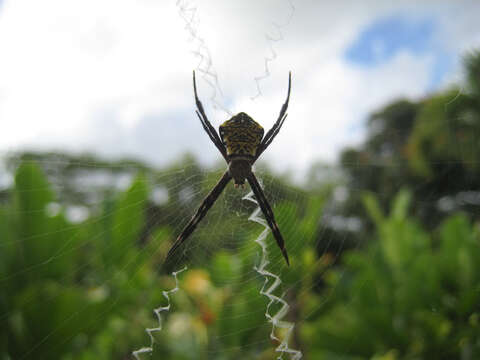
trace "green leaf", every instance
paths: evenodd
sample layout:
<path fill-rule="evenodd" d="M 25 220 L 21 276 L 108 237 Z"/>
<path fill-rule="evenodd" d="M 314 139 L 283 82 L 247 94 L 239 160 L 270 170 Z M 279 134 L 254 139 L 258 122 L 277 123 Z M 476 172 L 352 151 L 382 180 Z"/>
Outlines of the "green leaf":
<path fill-rule="evenodd" d="M 230 281 L 234 280 L 235 282 L 239 280 L 240 276 L 241 267 L 241 263 L 237 256 L 235 256 L 223 251 L 222 251 L 215 254 L 213 261 L 211 264 L 211 273 L 212 279 L 214 283 L 219 285 L 224 286 Z"/>
<path fill-rule="evenodd" d="M 145 222 L 145 209 L 147 205 L 148 193 L 148 188 L 144 176 L 138 176 L 128 190 L 120 196 L 114 207 L 114 212 L 111 250 L 112 260 L 117 262 L 124 258 L 128 251 L 138 244 L 140 234 Z"/>
<path fill-rule="evenodd" d="M 363 195 L 362 200 L 364 205 L 368 213 L 368 214 L 371 218 L 376 224 L 377 226 L 381 226 L 383 223 L 385 219 L 385 217 L 377 200 L 374 194 L 367 192 Z"/>
<path fill-rule="evenodd" d="M 406 219 L 408 213 L 408 209 L 411 199 L 411 194 L 408 190 L 404 189 L 398 192 L 393 201 L 393 204 L 391 212 L 391 217 L 397 220 L 401 221 Z"/>
<path fill-rule="evenodd" d="M 52 233 L 50 218 L 46 214 L 46 207 L 54 199 L 48 183 L 41 169 L 33 162 L 22 162 L 17 170 L 15 177 L 15 188 L 14 190 L 15 208 L 18 238 L 16 249 L 17 255 L 17 265 L 19 270 L 38 266 L 49 259 L 55 249 L 55 237 Z M 38 277 L 37 271 L 25 273 L 34 277 Z"/>

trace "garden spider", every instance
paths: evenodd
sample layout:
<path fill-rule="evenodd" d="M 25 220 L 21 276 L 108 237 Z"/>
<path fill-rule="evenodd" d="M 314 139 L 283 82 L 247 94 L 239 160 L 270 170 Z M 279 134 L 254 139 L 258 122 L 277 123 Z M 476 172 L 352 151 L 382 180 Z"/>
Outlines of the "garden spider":
<path fill-rule="evenodd" d="M 286 111 L 288 107 L 291 87 L 291 73 L 289 73 L 289 80 L 287 97 L 276 122 L 263 138 L 264 129 L 255 121 L 245 113 L 241 112 L 219 126 L 220 137 L 207 118 L 202 104 L 197 95 L 195 72 L 193 72 L 193 82 L 194 92 L 197 109 L 196 113 L 209 137 L 227 162 L 228 168 L 219 181 L 206 197 L 190 221 L 183 230 L 167 254 L 167 262 L 181 244 L 189 237 L 233 177 L 235 187 L 244 186 L 245 180 L 248 180 L 259 206 L 288 265 L 289 261 L 283 238 L 277 225 L 271 208 L 256 177 L 252 171 L 252 166 L 261 154 L 266 150 L 280 130 L 287 116 Z"/>

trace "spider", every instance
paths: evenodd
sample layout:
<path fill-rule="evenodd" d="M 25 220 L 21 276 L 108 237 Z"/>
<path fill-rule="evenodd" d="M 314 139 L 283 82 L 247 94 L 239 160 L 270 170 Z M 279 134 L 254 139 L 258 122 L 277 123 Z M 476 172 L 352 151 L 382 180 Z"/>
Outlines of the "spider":
<path fill-rule="evenodd" d="M 288 93 L 277 120 L 265 136 L 263 127 L 242 111 L 219 126 L 220 137 L 207 118 L 202 104 L 198 97 L 194 70 L 193 75 L 193 84 L 195 100 L 197 108 L 196 113 L 204 129 L 214 144 L 227 162 L 228 168 L 215 186 L 206 197 L 198 209 L 170 249 L 167 255 L 167 262 L 192 233 L 233 177 L 235 187 L 244 186 L 246 180 L 248 181 L 260 208 L 264 215 L 288 266 L 289 260 L 282 236 L 275 220 L 274 214 L 256 177 L 252 170 L 252 166 L 262 153 L 266 150 L 280 130 L 287 116 L 286 112 L 288 107 L 291 87 L 291 72 L 289 76 Z"/>

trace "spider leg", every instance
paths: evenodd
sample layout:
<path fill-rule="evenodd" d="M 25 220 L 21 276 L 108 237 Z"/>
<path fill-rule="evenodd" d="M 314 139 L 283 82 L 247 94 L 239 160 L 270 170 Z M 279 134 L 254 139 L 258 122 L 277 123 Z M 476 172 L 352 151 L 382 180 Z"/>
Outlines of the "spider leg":
<path fill-rule="evenodd" d="M 261 210 L 264 215 L 266 220 L 281 251 L 288 265 L 289 265 L 289 260 L 286 248 L 285 249 L 284 241 L 276 222 L 274 216 L 274 214 L 268 202 L 260 185 L 253 172 L 251 172 L 248 177 L 248 180 L 256 199 Z"/>
<path fill-rule="evenodd" d="M 200 120 L 204 129 L 207 133 L 211 140 L 220 152 L 227 162 L 228 162 L 227 154 L 225 146 L 221 140 L 218 134 L 215 129 L 211 124 L 208 119 L 206 115 L 202 104 L 198 97 L 197 92 L 195 76 L 195 71 L 193 71 L 193 82 L 194 92 L 197 109 L 196 113 Z"/>
<path fill-rule="evenodd" d="M 195 229 L 198 224 L 203 218 L 222 192 L 231 179 L 231 176 L 227 170 L 222 177 L 215 186 L 205 198 L 200 206 L 197 211 L 178 237 L 175 242 L 172 246 L 168 253 L 166 258 L 165 263 L 168 263 L 173 256 L 176 251 L 187 239 L 192 233 Z"/>
<path fill-rule="evenodd" d="M 287 97 L 285 102 L 282 107 L 277 120 L 272 127 L 267 133 L 264 137 L 262 141 L 259 145 L 256 152 L 255 162 L 258 158 L 266 149 L 271 143 L 280 130 L 287 116 L 286 112 L 288 108 L 289 101 L 291 88 L 291 72 L 289 72 L 289 81 Z"/>

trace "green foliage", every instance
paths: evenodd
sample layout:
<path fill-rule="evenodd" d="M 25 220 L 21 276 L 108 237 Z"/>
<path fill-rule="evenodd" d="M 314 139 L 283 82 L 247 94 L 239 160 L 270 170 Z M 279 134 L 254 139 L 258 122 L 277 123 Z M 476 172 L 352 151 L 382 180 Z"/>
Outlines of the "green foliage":
<path fill-rule="evenodd" d="M 438 171 L 443 171 L 446 166 L 458 166 L 457 172 L 462 170 L 468 172 L 476 171 L 478 166 L 478 156 L 480 149 L 478 142 L 480 127 L 478 120 L 480 114 L 473 111 L 472 104 L 473 99 L 469 95 L 461 94 L 459 89 L 455 89 L 432 97 L 426 101 L 419 114 L 408 144 L 410 163 L 414 170 L 420 175 L 429 178 L 440 175 L 434 173 Z"/>
<path fill-rule="evenodd" d="M 467 53 L 464 57 L 464 64 L 466 75 L 467 81 L 467 85 L 471 93 L 475 95 L 480 95 L 480 50 L 474 50 Z"/>
<path fill-rule="evenodd" d="M 462 358 L 462 354 L 469 353 L 472 359 L 480 356 L 478 341 L 480 330 L 478 325 L 480 292 L 480 234 L 463 213 L 448 218 L 434 233 L 429 234 L 408 215 L 410 193 L 403 191 L 398 194 L 392 205 L 389 216 L 379 214 L 377 201 L 371 194 L 365 198 L 365 204 L 370 214 L 375 220 L 378 242 L 373 242 L 364 253 L 352 252 L 345 258 L 345 268 L 330 271 L 327 275 L 332 295 L 323 307 L 321 315 L 304 329 L 306 335 L 312 343 L 312 353 L 315 359 L 362 359 L 375 358 L 398 359 L 445 359 Z"/>
<path fill-rule="evenodd" d="M 396 194 L 387 213 L 373 193 L 364 193 L 363 200 L 366 211 L 373 221 L 375 238 L 364 251 L 349 251 L 341 264 L 332 268 L 332 257 L 327 253 L 316 253 L 321 214 L 331 191 L 328 187 L 303 201 L 282 201 L 275 206 L 275 212 L 286 238 L 298 239 L 288 244 L 293 264 L 286 272 L 272 238 L 267 238 L 272 262 L 269 268 L 283 273 L 283 280 L 292 286 L 286 295 L 292 306 L 289 318 L 297 323 L 292 345 L 301 347 L 306 356 L 317 359 L 365 359 L 458 358 L 466 352 L 478 357 L 480 283 L 480 233 L 464 214 L 453 215 L 431 233 L 410 216 L 412 193 L 404 189 Z M 172 232 L 168 226 L 158 226 L 149 230 L 146 242 L 139 242 L 145 236 L 150 188 L 144 175 L 137 176 L 128 189 L 106 200 L 101 212 L 80 223 L 71 223 L 61 210 L 55 213 L 50 209 L 55 198 L 41 170 L 33 162 L 25 162 L 17 168 L 13 200 L 0 209 L 1 248 L 0 308 L 5 324 L 0 333 L 1 356 L 15 358 L 110 359 L 125 358 L 133 350 L 149 343 L 143 329 L 155 324 L 151 310 L 166 303 L 161 290 L 173 289 L 172 277 L 163 275 L 157 271 L 171 243 Z M 258 293 L 264 280 L 251 281 L 252 267 L 256 260 L 252 247 L 253 239 L 245 238 L 236 251 L 228 249 L 216 251 L 203 267 L 193 267 L 180 276 L 180 291 L 172 296 L 173 311 L 165 315 L 162 332 L 157 334 L 153 359 L 236 359 L 240 357 L 274 358 L 274 346 L 264 344 L 271 330 L 264 314 L 268 300 Z M 232 227 L 227 216 L 222 227 Z M 320 292 L 317 284 L 320 279 L 324 282 Z M 255 232 L 238 233 L 241 237 Z"/>
<path fill-rule="evenodd" d="M 81 222 L 69 220 L 65 206 L 56 198 L 42 170 L 31 160 L 19 163 L 10 199 L 0 210 L 1 250 L 0 312 L 6 324 L 0 331 L 1 357 L 16 358 L 108 359 L 125 358 L 133 350 L 149 344 L 144 329 L 155 324 L 151 311 L 166 302 L 161 291 L 173 288 L 172 277 L 163 275 L 158 271 L 172 241 L 172 227 L 178 228 L 176 216 L 167 224 L 154 223 L 149 217 L 150 201 L 150 186 L 145 175 L 137 175 L 128 189 L 117 193 L 107 193 L 103 202 L 89 209 L 89 218 Z M 253 356 L 265 350 L 263 340 L 268 338 L 270 329 L 264 315 L 267 299 L 259 293 L 263 280 L 244 282 L 250 275 L 259 249 L 251 237 L 256 231 L 237 232 L 239 248 L 214 252 L 205 269 L 192 267 L 182 278 L 181 290 L 172 300 L 176 310 L 167 317 L 162 334 L 158 335 L 153 358 L 192 359 L 209 359 L 212 352 L 222 359 L 234 359 L 247 354 Z M 274 208 L 285 229 L 297 227 L 304 241 L 304 247 L 291 248 L 292 257 L 299 265 L 296 271 L 307 271 L 314 266 L 314 261 L 302 262 L 305 252 L 314 253 L 313 248 L 317 225 L 326 194 L 313 197 L 304 204 L 289 202 L 287 198 L 297 196 L 279 182 L 276 190 L 284 195 L 285 201 Z M 229 211 L 218 226 L 220 235 L 232 233 L 232 229 L 241 228 L 236 212 Z M 210 174 L 203 172 L 205 192 L 219 172 L 215 171 Z M 181 194 L 169 199 L 172 210 L 181 205 Z M 199 231 L 200 242 L 212 237 L 208 231 Z M 242 202 L 228 190 L 225 195 L 233 203 Z M 273 240 L 268 239 L 275 257 L 278 253 Z M 245 351 L 244 344 L 259 344 Z M 262 231 L 260 226 L 250 222 L 251 227 Z M 190 166 L 191 175 L 195 177 L 195 167 Z M 295 274 L 290 281 L 299 281 Z M 299 285 L 311 283 L 300 280 Z M 283 260 L 274 266 L 283 266 Z"/>
<path fill-rule="evenodd" d="M 99 226 L 104 217 L 77 225 L 66 220 L 63 212 L 52 213 L 53 195 L 41 170 L 33 163 L 29 161 L 20 165 L 16 172 L 14 195 L 12 202 L 0 210 L 0 222 L 3 236 L 0 241 L 2 259 L 0 284 L 1 314 L 6 323 L 1 332 L 1 344 L 6 344 L 2 351 L 3 355 L 9 354 L 12 358 L 59 358 L 62 353 L 76 352 L 102 328 L 104 318 L 117 313 L 116 304 L 121 304 L 125 297 L 138 297 L 138 289 L 133 292 L 123 271 L 128 270 L 129 263 L 118 261 L 115 265 L 121 269 L 105 269 L 102 265 L 108 265 L 108 253 L 120 260 L 125 259 L 134 248 L 140 231 L 144 225 L 142 214 L 147 194 L 144 179 L 138 178 L 127 192 L 120 197 L 113 210 L 113 220 L 108 230 Z M 131 265 L 137 257 L 145 261 L 150 256 L 140 256 L 137 250 L 129 259 Z"/>

